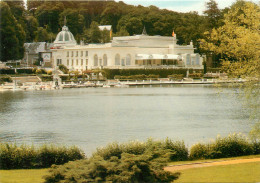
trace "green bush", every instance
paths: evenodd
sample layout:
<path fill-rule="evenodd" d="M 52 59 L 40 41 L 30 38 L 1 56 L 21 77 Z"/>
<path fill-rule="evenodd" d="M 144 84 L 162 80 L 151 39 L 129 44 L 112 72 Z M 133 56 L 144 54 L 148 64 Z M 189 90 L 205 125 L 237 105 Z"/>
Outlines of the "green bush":
<path fill-rule="evenodd" d="M 49 81 L 53 81 L 53 76 L 51 75 L 41 75 L 40 77 L 43 82 Z"/>
<path fill-rule="evenodd" d="M 143 143 L 134 141 L 134 142 L 125 143 L 121 144 L 115 143 L 110 144 L 103 148 L 98 148 L 96 152 L 92 155 L 97 155 L 102 157 L 106 160 L 112 157 L 113 156 L 120 158 L 122 153 L 126 153 L 138 155 L 148 153 L 152 155 L 153 156 L 164 156 L 164 153 L 168 153 L 169 157 L 169 161 L 173 161 L 173 160 L 177 161 L 186 160 L 188 159 L 188 149 L 185 147 L 184 142 L 177 141 L 175 142 L 167 138 L 164 141 L 149 139 L 147 141 Z"/>
<path fill-rule="evenodd" d="M 227 137 L 220 138 L 222 137 L 217 137 L 215 141 L 207 144 L 201 144 L 201 143 L 193 145 L 191 148 L 189 158 L 192 159 L 210 159 L 221 158 L 234 157 L 247 155 L 258 154 L 260 148 L 259 143 L 251 143 L 243 136 L 239 134 L 234 134 Z"/>
<path fill-rule="evenodd" d="M 182 74 L 175 74 L 171 75 L 168 75 L 168 78 L 175 80 L 180 80 L 184 78 L 184 75 Z"/>
<path fill-rule="evenodd" d="M 163 168 L 165 164 L 156 161 L 150 156 L 145 154 L 141 155 L 137 155 L 133 154 L 123 153 L 121 158 L 114 156 L 107 160 L 100 156 L 94 156 L 87 160 L 79 160 L 74 162 L 70 162 L 64 165 L 60 166 L 52 166 L 49 172 L 49 175 L 45 176 L 46 183 L 65 182 L 116 182 L 120 183 L 131 182 L 171 182 L 179 177 L 178 173 L 172 174 L 174 173 L 164 171 Z"/>
<path fill-rule="evenodd" d="M 22 74 L 32 74 L 33 73 L 33 69 L 17 69 L 17 73 Z"/>
<path fill-rule="evenodd" d="M 66 163 L 69 161 L 71 161 L 84 158 L 84 153 L 79 150 L 78 148 L 74 147 L 66 148 L 68 147 L 56 147 L 52 145 L 49 146 L 45 145 L 39 148 L 35 148 L 34 146 L 28 146 L 24 145 L 18 146 L 14 144 L 7 144 L 1 143 L 0 146 L 0 169 L 17 169 L 40 168 L 45 168 L 49 167 L 53 164 L 57 164 L 58 165 Z"/>
<path fill-rule="evenodd" d="M 141 75 L 158 75 L 158 77 L 162 78 L 166 78 L 170 75 L 178 74 L 182 74 L 184 77 L 186 74 L 188 69 L 180 68 L 182 69 L 104 69 L 102 70 L 102 74 L 108 79 L 114 79 L 116 75 L 121 76 Z M 189 73 L 193 73 L 193 71 L 202 73 L 203 71 L 203 69 L 189 69 Z"/>
<path fill-rule="evenodd" d="M 252 145 L 246 138 L 241 135 L 237 134 L 233 134 L 223 138 L 219 137 L 216 138 L 215 143 L 211 144 L 211 146 L 210 148 L 212 152 L 217 153 L 211 155 L 212 157 L 210 158 L 218 158 L 233 157 L 247 155 L 253 154 L 253 150 Z"/>
<path fill-rule="evenodd" d="M 0 79 L 0 84 L 2 84 L 6 82 L 12 82 L 12 80 L 10 76 L 1 76 Z"/>
<path fill-rule="evenodd" d="M 203 74 L 201 73 L 193 73 L 189 74 L 189 77 L 195 79 L 199 79 L 203 77 Z"/>
<path fill-rule="evenodd" d="M 68 74 L 69 72 L 69 70 L 65 65 L 61 64 L 57 67 L 59 67 L 59 71 L 60 69 L 64 74 Z"/>
<path fill-rule="evenodd" d="M 189 154 L 190 159 L 206 159 L 208 158 L 208 154 L 209 150 L 207 145 L 205 144 L 198 143 L 198 144 L 193 145 L 190 150 L 190 156 Z"/>

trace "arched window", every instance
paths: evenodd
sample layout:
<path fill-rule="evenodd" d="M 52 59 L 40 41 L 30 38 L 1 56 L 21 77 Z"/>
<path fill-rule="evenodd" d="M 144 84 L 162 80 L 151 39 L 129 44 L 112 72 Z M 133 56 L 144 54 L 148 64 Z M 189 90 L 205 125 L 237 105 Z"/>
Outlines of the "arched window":
<path fill-rule="evenodd" d="M 103 56 L 103 66 L 107 66 L 107 55 L 105 53 Z"/>
<path fill-rule="evenodd" d="M 120 65 L 120 55 L 118 54 L 116 54 L 115 59 L 115 65 Z"/>
<path fill-rule="evenodd" d="M 94 66 L 98 66 L 98 56 L 96 55 L 94 55 Z"/>
<path fill-rule="evenodd" d="M 127 54 L 126 59 L 126 65 L 131 65 L 131 55 L 129 54 Z"/>

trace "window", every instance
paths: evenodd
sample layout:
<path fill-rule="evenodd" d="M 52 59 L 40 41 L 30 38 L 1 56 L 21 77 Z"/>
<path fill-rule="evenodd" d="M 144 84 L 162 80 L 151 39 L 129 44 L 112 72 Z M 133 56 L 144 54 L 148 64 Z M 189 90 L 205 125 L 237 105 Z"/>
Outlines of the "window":
<path fill-rule="evenodd" d="M 190 54 L 187 54 L 186 57 L 186 64 L 189 65 L 191 64 L 190 61 L 191 63 Z"/>
<path fill-rule="evenodd" d="M 83 64 L 83 59 L 81 59 L 81 67 Z"/>
<path fill-rule="evenodd" d="M 76 65 L 78 66 L 78 58 L 76 61 Z"/>
<path fill-rule="evenodd" d="M 121 55 L 117 54 L 115 56 L 115 65 L 120 65 L 120 56 Z"/>
<path fill-rule="evenodd" d="M 69 59 L 67 59 L 67 67 L 69 64 Z"/>
<path fill-rule="evenodd" d="M 124 66 L 125 66 L 125 59 L 121 59 L 121 65 Z"/>
<path fill-rule="evenodd" d="M 86 58 L 88 55 L 88 51 L 86 51 L 85 54 Z"/>
<path fill-rule="evenodd" d="M 69 51 L 67 51 L 67 57 L 69 57 Z"/>
<path fill-rule="evenodd" d="M 88 59 L 86 59 L 86 67 L 88 64 Z"/>
<path fill-rule="evenodd" d="M 94 66 L 98 66 L 98 56 L 96 55 L 94 55 Z"/>
<path fill-rule="evenodd" d="M 75 65 L 74 64 L 74 60 L 72 58 L 71 66 Z"/>
<path fill-rule="evenodd" d="M 131 55 L 129 54 L 127 54 L 126 59 L 126 65 L 131 65 Z"/>
<path fill-rule="evenodd" d="M 71 51 L 71 57 L 75 56 L 73 55 L 73 51 Z"/>
<path fill-rule="evenodd" d="M 81 58 L 83 55 L 83 51 L 81 51 Z"/>
<path fill-rule="evenodd" d="M 57 66 L 62 64 L 62 59 L 57 59 Z"/>
<path fill-rule="evenodd" d="M 78 57 L 78 51 L 76 51 L 76 57 Z"/>
<path fill-rule="evenodd" d="M 105 53 L 103 56 L 103 66 L 107 66 L 107 55 Z"/>

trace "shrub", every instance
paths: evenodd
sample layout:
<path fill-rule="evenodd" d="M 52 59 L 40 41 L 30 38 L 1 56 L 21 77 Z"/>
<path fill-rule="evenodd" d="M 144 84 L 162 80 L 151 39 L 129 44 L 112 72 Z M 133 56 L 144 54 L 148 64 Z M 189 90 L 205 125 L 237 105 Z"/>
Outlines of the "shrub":
<path fill-rule="evenodd" d="M 59 71 L 60 69 L 64 74 L 68 74 L 69 72 L 69 70 L 65 65 L 61 64 L 57 67 L 59 67 Z"/>
<path fill-rule="evenodd" d="M 217 154 L 213 154 L 211 155 L 212 157 L 210 158 L 216 158 L 233 157 L 247 155 L 253 154 L 253 150 L 252 146 L 248 141 L 246 138 L 241 135 L 237 134 L 232 134 L 234 135 L 229 135 L 228 137 L 220 138 L 222 137 L 217 137 L 215 141 L 211 146 L 210 148 L 212 152 L 217 152 Z"/>
<path fill-rule="evenodd" d="M 182 74 L 184 77 L 186 74 L 188 69 L 184 68 L 178 69 L 174 68 L 176 69 L 104 69 L 102 70 L 102 74 L 108 79 L 114 79 L 116 75 L 121 76 L 141 75 L 143 74 L 148 76 L 149 75 L 157 75 L 161 78 L 166 78 L 170 75 L 177 74 Z M 194 71 L 199 72 L 203 72 L 203 70 L 201 69 L 189 69 L 190 74 L 191 73 Z"/>
<path fill-rule="evenodd" d="M 77 148 L 75 147 L 69 147 L 71 148 L 63 147 L 55 147 L 54 145 L 50 145 L 50 146 L 45 145 L 39 148 L 35 148 L 34 146 L 28 146 L 24 145 L 18 146 L 15 144 L 5 144 L 1 143 L 0 146 L 0 169 L 19 169 L 24 168 L 22 169 L 33 168 L 45 168 L 49 167 L 53 164 L 57 164 L 58 165 L 66 163 L 69 161 L 71 161 L 84 158 L 84 153 Z"/>
<path fill-rule="evenodd" d="M 12 80 L 10 76 L 4 76 L 0 77 L 0 84 L 2 84 L 6 82 L 12 82 Z"/>
<path fill-rule="evenodd" d="M 42 70 L 41 69 L 37 69 L 35 72 L 35 74 L 42 74 Z"/>
<path fill-rule="evenodd" d="M 0 69 L 0 74 L 15 74 L 15 69 Z"/>
<path fill-rule="evenodd" d="M 171 75 L 168 75 L 168 78 L 175 80 L 179 80 L 183 79 L 184 75 L 182 74 L 175 74 Z"/>
<path fill-rule="evenodd" d="M 110 159 L 106 160 L 102 157 L 97 155 L 87 160 L 79 160 L 74 162 L 70 162 L 64 165 L 60 166 L 52 166 L 49 172 L 49 175 L 45 176 L 46 183 L 63 182 L 116 182 L 120 183 L 131 182 L 171 182 L 178 178 L 179 174 L 164 171 L 163 168 L 165 164 L 155 161 L 152 156 L 146 154 L 138 155 L 126 153 L 122 153 L 121 158 L 119 158 L 116 156 L 112 156 Z"/>
<path fill-rule="evenodd" d="M 234 134 L 224 138 L 218 137 L 217 136 L 216 140 L 208 144 L 202 144 L 200 143 L 195 145 L 191 147 L 190 154 L 190 159 L 204 159 L 213 158 L 211 159 L 220 158 L 235 157 L 239 156 L 256 154 L 259 153 L 259 143 L 251 143 L 243 136 L 239 134 Z"/>
<path fill-rule="evenodd" d="M 32 74 L 33 72 L 33 70 L 31 69 L 17 69 L 17 73 L 22 74 Z"/>
<path fill-rule="evenodd" d="M 185 147 L 184 142 L 175 141 L 177 142 L 175 142 L 167 138 L 165 139 L 167 140 L 161 140 L 163 141 L 157 140 L 149 139 L 144 143 L 133 141 L 134 142 L 125 143 L 121 144 L 115 143 L 110 144 L 103 148 L 98 148 L 96 152 L 92 154 L 94 155 L 98 155 L 102 157 L 106 160 L 112 157 L 113 156 L 120 158 L 122 153 L 126 153 L 138 155 L 148 153 L 153 156 L 156 157 L 163 157 L 167 150 L 169 161 L 173 161 L 174 160 L 179 161 L 188 159 L 188 149 Z"/>
<path fill-rule="evenodd" d="M 189 77 L 194 79 L 198 79 L 202 78 L 203 74 L 201 73 L 193 73 L 189 74 Z"/>
<path fill-rule="evenodd" d="M 199 143 L 194 145 L 193 145 L 190 150 L 190 156 L 189 154 L 190 159 L 206 159 L 208 158 L 208 154 L 209 150 L 207 145 Z"/>
<path fill-rule="evenodd" d="M 50 70 L 48 71 L 47 72 L 48 75 L 52 75 L 52 71 Z"/>

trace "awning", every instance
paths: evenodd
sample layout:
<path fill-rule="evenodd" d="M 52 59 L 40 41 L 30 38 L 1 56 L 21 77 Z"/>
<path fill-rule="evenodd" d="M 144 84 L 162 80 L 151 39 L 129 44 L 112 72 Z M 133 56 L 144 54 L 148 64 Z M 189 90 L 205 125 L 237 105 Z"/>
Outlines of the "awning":
<path fill-rule="evenodd" d="M 162 59 L 169 60 L 180 60 L 183 58 L 180 55 L 166 54 L 165 55 L 161 54 L 137 54 L 136 56 L 136 60 L 164 60 Z"/>

